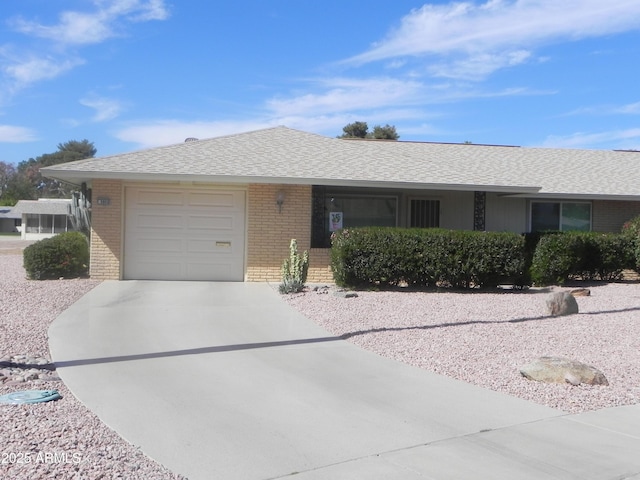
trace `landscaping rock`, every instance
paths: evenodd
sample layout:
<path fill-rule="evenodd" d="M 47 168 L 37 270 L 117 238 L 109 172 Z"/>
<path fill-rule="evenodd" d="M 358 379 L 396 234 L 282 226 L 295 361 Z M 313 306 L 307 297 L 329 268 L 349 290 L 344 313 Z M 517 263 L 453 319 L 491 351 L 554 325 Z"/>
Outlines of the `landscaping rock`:
<path fill-rule="evenodd" d="M 582 296 L 588 296 L 592 295 L 590 289 L 584 288 L 580 288 L 569 291 L 571 292 L 569 293 L 575 297 Z"/>
<path fill-rule="evenodd" d="M 554 292 L 549 295 L 546 300 L 547 311 L 549 315 L 556 316 L 570 315 L 578 313 L 578 305 L 574 296 L 570 293 L 565 291 L 566 292 Z"/>
<path fill-rule="evenodd" d="M 334 295 L 338 297 L 345 298 L 354 298 L 359 296 L 356 292 L 344 290 L 345 289 L 341 289 L 334 292 Z"/>
<path fill-rule="evenodd" d="M 595 385 L 609 385 L 608 381 L 603 373 L 594 367 L 590 366 L 578 361 L 560 357 L 545 356 L 538 359 L 520 369 L 520 372 L 526 379 L 548 383 L 569 383 L 574 386 L 582 384 Z"/>
<path fill-rule="evenodd" d="M 29 382 L 54 381 L 59 381 L 59 377 L 55 373 L 55 367 L 49 358 L 42 356 L 31 356 L 20 354 L 21 355 L 5 356 L 0 363 L 0 384 L 9 385 L 16 385 Z"/>

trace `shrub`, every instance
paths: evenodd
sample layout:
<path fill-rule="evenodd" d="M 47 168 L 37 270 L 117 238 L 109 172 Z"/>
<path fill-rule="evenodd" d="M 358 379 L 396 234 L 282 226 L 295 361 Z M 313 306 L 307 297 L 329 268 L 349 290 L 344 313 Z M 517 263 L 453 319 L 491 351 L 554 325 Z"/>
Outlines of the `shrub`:
<path fill-rule="evenodd" d="M 549 231 L 528 232 L 523 234 L 525 243 L 524 250 L 525 254 L 523 273 L 521 277 L 516 280 L 516 285 L 521 287 L 524 286 L 529 286 L 534 283 L 531 277 L 532 266 L 535 253 L 536 250 L 541 238 L 548 235 L 562 234 L 560 231 L 549 230 Z"/>
<path fill-rule="evenodd" d="M 629 251 L 628 252 L 628 257 L 630 261 L 628 268 L 633 269 L 640 272 L 640 216 L 636 216 L 623 224 L 621 233 L 627 238 Z"/>
<path fill-rule="evenodd" d="M 620 280 L 623 276 L 623 269 L 632 268 L 636 260 L 632 246 L 636 243 L 629 240 L 629 238 L 623 235 L 611 233 L 600 233 L 593 236 L 599 254 L 598 263 L 595 267 L 596 278 L 607 281 L 612 280 Z"/>
<path fill-rule="evenodd" d="M 25 248 L 23 254 L 23 264 L 29 279 L 38 280 L 79 277 L 87 274 L 89 262 L 89 248 L 87 239 L 81 232 L 66 232 L 37 242 Z"/>
<path fill-rule="evenodd" d="M 308 253 L 306 250 L 301 257 L 297 250 L 297 241 L 293 238 L 290 243 L 290 254 L 289 258 L 284 260 L 281 270 L 282 276 L 282 283 L 279 287 L 280 293 L 295 293 L 301 291 L 304 287 L 306 282 L 308 270 Z"/>
<path fill-rule="evenodd" d="M 531 278 L 534 283 L 539 285 L 562 284 L 571 279 L 596 280 L 603 280 L 607 281 L 621 279 L 623 270 L 629 266 L 629 239 L 624 235 L 611 233 L 579 232 L 575 231 L 542 236 L 535 250 L 531 267 Z"/>
<path fill-rule="evenodd" d="M 457 231 L 437 229 L 411 229 L 370 227 L 344 230 L 334 233 L 332 240 L 331 262 L 335 281 L 339 286 L 394 285 L 405 283 L 416 286 L 445 286 L 465 288 L 476 287 L 495 287 L 502 281 L 522 276 L 524 265 L 524 240 L 522 236 L 510 233 Z"/>

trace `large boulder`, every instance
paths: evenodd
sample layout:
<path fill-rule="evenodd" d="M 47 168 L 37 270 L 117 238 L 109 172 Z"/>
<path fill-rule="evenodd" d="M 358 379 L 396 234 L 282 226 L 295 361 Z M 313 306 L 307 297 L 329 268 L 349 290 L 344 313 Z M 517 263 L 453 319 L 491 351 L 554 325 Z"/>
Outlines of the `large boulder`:
<path fill-rule="evenodd" d="M 570 315 L 578 313 L 578 305 L 574 296 L 568 292 L 554 292 L 549 295 L 546 300 L 547 312 L 549 315 L 556 316 Z"/>
<path fill-rule="evenodd" d="M 608 381 L 603 373 L 594 367 L 585 364 L 581 362 L 565 358 L 559 357 L 544 356 L 521 368 L 520 373 L 528 379 L 548 383 L 569 383 L 573 385 L 585 384 L 592 385 L 609 385 Z"/>

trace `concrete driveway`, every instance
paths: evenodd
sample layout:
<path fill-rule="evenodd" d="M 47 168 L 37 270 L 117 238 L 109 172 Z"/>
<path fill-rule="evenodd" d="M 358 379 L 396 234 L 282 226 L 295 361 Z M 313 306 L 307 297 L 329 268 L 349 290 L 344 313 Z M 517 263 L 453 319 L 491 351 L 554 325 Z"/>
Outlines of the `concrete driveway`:
<path fill-rule="evenodd" d="M 108 425 L 161 464 L 192 479 L 274 479 L 292 475 L 301 480 L 338 479 L 541 479 L 595 479 L 640 477 L 640 410 L 637 406 L 573 416 L 385 359 L 332 336 L 282 302 L 274 288 L 266 284 L 230 283 L 123 281 L 102 283 L 65 312 L 49 327 L 50 349 L 61 377 L 74 394 Z"/>

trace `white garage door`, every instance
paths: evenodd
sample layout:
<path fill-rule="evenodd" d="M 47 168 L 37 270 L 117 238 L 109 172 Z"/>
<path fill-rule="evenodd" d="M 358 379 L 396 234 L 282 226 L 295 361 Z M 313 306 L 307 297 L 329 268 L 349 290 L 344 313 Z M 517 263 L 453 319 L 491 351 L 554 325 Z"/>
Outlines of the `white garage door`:
<path fill-rule="evenodd" d="M 126 187 L 124 279 L 186 280 L 244 281 L 245 220 L 245 192 L 241 190 L 195 189 L 177 189 L 142 187 Z"/>

